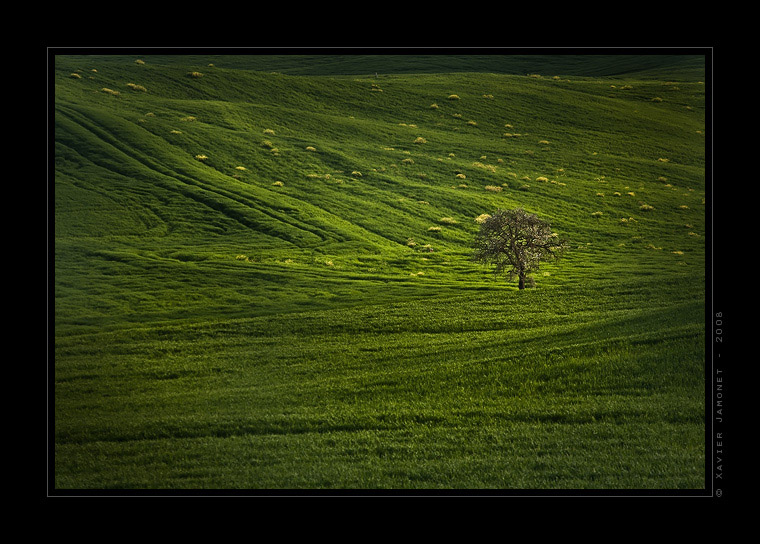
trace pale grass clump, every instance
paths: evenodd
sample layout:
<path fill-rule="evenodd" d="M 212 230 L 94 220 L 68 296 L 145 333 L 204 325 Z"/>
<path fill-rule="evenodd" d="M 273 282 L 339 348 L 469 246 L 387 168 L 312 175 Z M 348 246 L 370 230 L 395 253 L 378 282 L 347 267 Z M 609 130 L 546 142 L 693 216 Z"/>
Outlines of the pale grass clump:
<path fill-rule="evenodd" d="M 430 232 L 441 232 L 442 228 L 439 226 L 432 226 L 427 229 Z"/>
<path fill-rule="evenodd" d="M 623 195 L 619 192 L 614 192 L 613 195 L 619 197 L 620 197 Z"/>
<path fill-rule="evenodd" d="M 545 182 L 549 181 L 547 177 L 541 176 L 542 177 L 537 177 L 536 180 L 538 182 Z"/>
<path fill-rule="evenodd" d="M 243 254 L 240 254 L 236 256 L 236 260 L 247 261 L 248 261 L 248 257 L 247 256 Z"/>
<path fill-rule="evenodd" d="M 132 83 L 127 83 L 126 86 L 136 91 L 147 92 L 147 90 L 144 86 Z"/>
<path fill-rule="evenodd" d="M 362 177 L 362 173 L 359 171 L 352 171 L 351 175 L 355 177 Z"/>
<path fill-rule="evenodd" d="M 235 169 L 241 171 L 245 171 L 247 170 L 246 167 L 242 166 L 238 166 L 234 168 L 237 168 Z"/>
<path fill-rule="evenodd" d="M 435 103 L 434 103 L 430 105 L 430 109 L 439 109 L 439 106 Z"/>
<path fill-rule="evenodd" d="M 102 88 L 101 91 L 107 94 L 109 94 L 113 96 L 118 96 L 121 94 L 117 91 L 113 90 L 109 88 Z"/>
<path fill-rule="evenodd" d="M 188 122 L 192 122 L 196 121 L 197 118 L 193 116 L 187 116 L 179 119 L 181 120 L 179 121 Z"/>
<path fill-rule="evenodd" d="M 477 126 L 477 122 L 472 120 L 468 121 L 467 120 L 467 124 L 471 126 Z"/>
<path fill-rule="evenodd" d="M 135 60 L 135 63 L 139 65 L 143 65 L 146 63 L 142 60 L 140 59 L 136 59 L 138 60 Z"/>
<path fill-rule="evenodd" d="M 315 147 L 311 146 L 307 146 L 305 149 L 308 151 L 312 152 L 316 152 L 317 151 Z"/>
<path fill-rule="evenodd" d="M 413 238 L 408 238 L 406 244 L 406 245 L 410 247 L 414 247 L 417 245 Z"/>
<path fill-rule="evenodd" d="M 427 140 L 425 138 L 421 137 L 417 137 L 414 141 L 415 144 L 422 144 L 427 143 Z"/>
<path fill-rule="evenodd" d="M 591 212 L 591 216 L 597 218 L 603 216 L 603 212 L 599 211 L 597 211 L 592 213 Z"/>
<path fill-rule="evenodd" d="M 418 200 L 417 203 L 423 205 L 429 205 L 430 203 L 428 201 L 422 200 Z"/>
<path fill-rule="evenodd" d="M 674 254 L 677 255 L 683 255 L 684 253 L 685 252 L 678 250 L 676 250 L 671 252 Z"/>
<path fill-rule="evenodd" d="M 491 215 L 489 214 L 484 213 L 476 217 L 474 220 L 476 223 L 480 224 L 484 223 L 487 219 L 491 217 Z"/>
<path fill-rule="evenodd" d="M 186 74 L 191 78 L 198 79 L 203 77 L 203 73 L 195 71 L 193 71 Z"/>
<path fill-rule="evenodd" d="M 665 158 L 658 158 L 658 162 L 662 162 L 665 163 L 669 162 L 669 159 Z"/>
<path fill-rule="evenodd" d="M 645 211 L 650 211 L 654 210 L 654 207 L 648 204 L 643 204 L 640 206 L 640 210 Z"/>
<path fill-rule="evenodd" d="M 275 131 L 272 129 L 265 129 L 264 131 L 263 129 L 263 134 L 271 135 L 275 135 Z"/>
<path fill-rule="evenodd" d="M 654 97 L 650 100 L 653 102 L 657 102 L 656 103 L 664 101 L 663 100 L 663 99 L 659 97 Z"/>
<path fill-rule="evenodd" d="M 170 133 L 173 134 L 182 134 L 182 132 L 178 130 L 171 130 Z"/>
<path fill-rule="evenodd" d="M 537 142 L 543 145 L 549 145 L 550 143 L 549 141 L 545 140 L 541 140 Z"/>
<path fill-rule="evenodd" d="M 503 187 L 497 186 L 488 185 L 484 187 L 485 190 L 495 192 L 501 192 Z"/>
<path fill-rule="evenodd" d="M 667 177 L 661 176 L 659 178 L 658 176 L 658 181 L 663 182 L 663 183 L 668 181 Z"/>
<path fill-rule="evenodd" d="M 490 99 L 494 99 L 494 95 L 490 94 L 485 94 L 484 93 L 483 98 Z"/>
<path fill-rule="evenodd" d="M 450 100 L 460 100 L 460 98 L 459 96 L 455 94 L 452 94 L 448 96 L 449 101 Z"/>
<path fill-rule="evenodd" d="M 80 79 L 83 77 L 80 74 L 76 73 L 72 73 L 71 72 L 70 77 L 76 79 Z"/>
<path fill-rule="evenodd" d="M 325 265 L 330 267 L 334 267 L 334 264 L 332 260 L 328 260 L 324 262 Z"/>
<path fill-rule="evenodd" d="M 689 206 L 685 205 L 681 205 L 677 207 L 680 209 L 685 210 L 689 209 Z"/>
<path fill-rule="evenodd" d="M 454 218 L 450 217 L 443 217 L 439 219 L 439 222 L 446 224 L 451 224 L 449 225 L 457 224 L 457 222 Z"/>
<path fill-rule="evenodd" d="M 208 160 L 208 156 L 201 154 L 199 154 L 195 156 L 195 159 L 202 161 Z"/>
<path fill-rule="evenodd" d="M 271 185 L 280 187 L 284 186 L 284 183 L 282 181 L 276 181 Z"/>
<path fill-rule="evenodd" d="M 455 177 L 459 179 L 466 179 L 466 175 L 462 173 L 457 173 Z"/>
<path fill-rule="evenodd" d="M 496 166 L 492 165 L 487 165 L 483 163 L 477 161 L 472 163 L 472 166 L 478 168 L 484 169 L 494 173 L 496 172 Z"/>
<path fill-rule="evenodd" d="M 635 192 L 631 192 L 633 191 L 629 192 L 626 194 L 630 196 L 635 196 Z"/>
<path fill-rule="evenodd" d="M 401 161 L 402 164 L 414 164 L 414 160 L 411 158 L 406 158 Z"/>
<path fill-rule="evenodd" d="M 603 197 L 605 196 L 604 193 L 601 193 L 600 192 L 596 193 L 596 196 L 599 197 Z"/>

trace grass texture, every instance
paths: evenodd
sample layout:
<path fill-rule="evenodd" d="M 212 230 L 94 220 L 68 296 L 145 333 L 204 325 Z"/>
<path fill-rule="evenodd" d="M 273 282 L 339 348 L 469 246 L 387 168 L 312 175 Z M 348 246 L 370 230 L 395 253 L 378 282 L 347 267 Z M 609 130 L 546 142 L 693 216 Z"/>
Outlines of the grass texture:
<path fill-rule="evenodd" d="M 185 56 L 61 55 L 53 65 L 54 341 L 51 371 L 54 489 L 703 489 L 705 485 L 705 248 L 706 228 L 704 58 L 689 56 L 515 56 Z M 517 205 L 545 219 L 572 244 L 565 258 L 536 272 L 534 288 L 523 290 L 470 260 L 478 216 Z"/>

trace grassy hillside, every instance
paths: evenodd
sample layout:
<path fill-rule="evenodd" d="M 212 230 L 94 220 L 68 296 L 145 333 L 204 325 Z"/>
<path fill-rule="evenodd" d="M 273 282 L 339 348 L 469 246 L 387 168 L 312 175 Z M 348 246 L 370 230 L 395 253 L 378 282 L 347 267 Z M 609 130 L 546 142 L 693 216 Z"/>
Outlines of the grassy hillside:
<path fill-rule="evenodd" d="M 53 366 L 55 483 L 57 488 L 498 488 L 700 489 L 705 487 L 704 415 L 705 223 L 705 84 L 699 57 L 376 57 L 345 55 L 312 57 L 68 56 L 54 58 L 54 354 Z M 478 215 L 517 205 L 539 215 L 572 242 L 567 257 L 538 271 L 535 288 L 524 291 L 469 259 Z"/>

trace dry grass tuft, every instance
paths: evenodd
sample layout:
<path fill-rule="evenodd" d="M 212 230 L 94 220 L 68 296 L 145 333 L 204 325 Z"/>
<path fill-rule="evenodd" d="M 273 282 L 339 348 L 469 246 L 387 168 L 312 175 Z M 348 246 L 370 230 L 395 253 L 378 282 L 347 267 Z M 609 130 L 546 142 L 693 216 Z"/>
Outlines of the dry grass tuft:
<path fill-rule="evenodd" d="M 138 91 L 147 92 L 147 91 L 146 87 L 132 83 L 128 83 L 125 85 L 133 90 Z"/>
<path fill-rule="evenodd" d="M 203 74 L 199 72 L 195 71 L 193 71 L 186 74 L 191 78 L 198 79 L 203 77 Z"/>
<path fill-rule="evenodd" d="M 503 187 L 497 186 L 488 185 L 484 187 L 485 190 L 495 192 L 501 192 Z"/>
<path fill-rule="evenodd" d="M 101 91 L 107 94 L 109 94 L 113 96 L 118 96 L 121 94 L 118 92 L 108 88 L 102 88 Z"/>
<path fill-rule="evenodd" d="M 460 100 L 460 98 L 459 96 L 455 94 L 452 94 L 448 96 L 449 101 L 450 100 Z"/>
<path fill-rule="evenodd" d="M 307 146 L 305 149 L 308 151 L 312 152 L 316 152 L 317 151 L 315 147 L 311 146 Z"/>
<path fill-rule="evenodd" d="M 474 220 L 476 223 L 480 224 L 484 223 L 487 219 L 491 217 L 490 213 L 489 215 L 484 213 L 476 217 Z"/>
<path fill-rule="evenodd" d="M 654 207 L 648 204 L 643 204 L 640 206 L 640 210 L 643 211 L 650 211 L 654 210 Z"/>
<path fill-rule="evenodd" d="M 284 183 L 282 181 L 276 181 L 271 185 L 280 187 L 284 186 Z"/>

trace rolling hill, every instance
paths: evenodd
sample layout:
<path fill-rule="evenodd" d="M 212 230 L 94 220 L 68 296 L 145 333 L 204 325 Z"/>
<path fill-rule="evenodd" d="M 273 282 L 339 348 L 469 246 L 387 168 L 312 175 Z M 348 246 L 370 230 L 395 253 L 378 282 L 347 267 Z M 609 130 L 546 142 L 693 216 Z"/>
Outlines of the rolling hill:
<path fill-rule="evenodd" d="M 705 369 L 706 111 L 704 57 L 697 55 L 97 55 L 67 54 L 54 56 L 50 195 L 54 230 L 54 345 L 52 361 L 54 480 L 56 489 L 653 489 L 705 489 Z M 523 290 L 470 260 L 478 215 L 513 206 L 538 214 L 572 242 L 567 257 L 535 274 L 535 288 Z"/>

